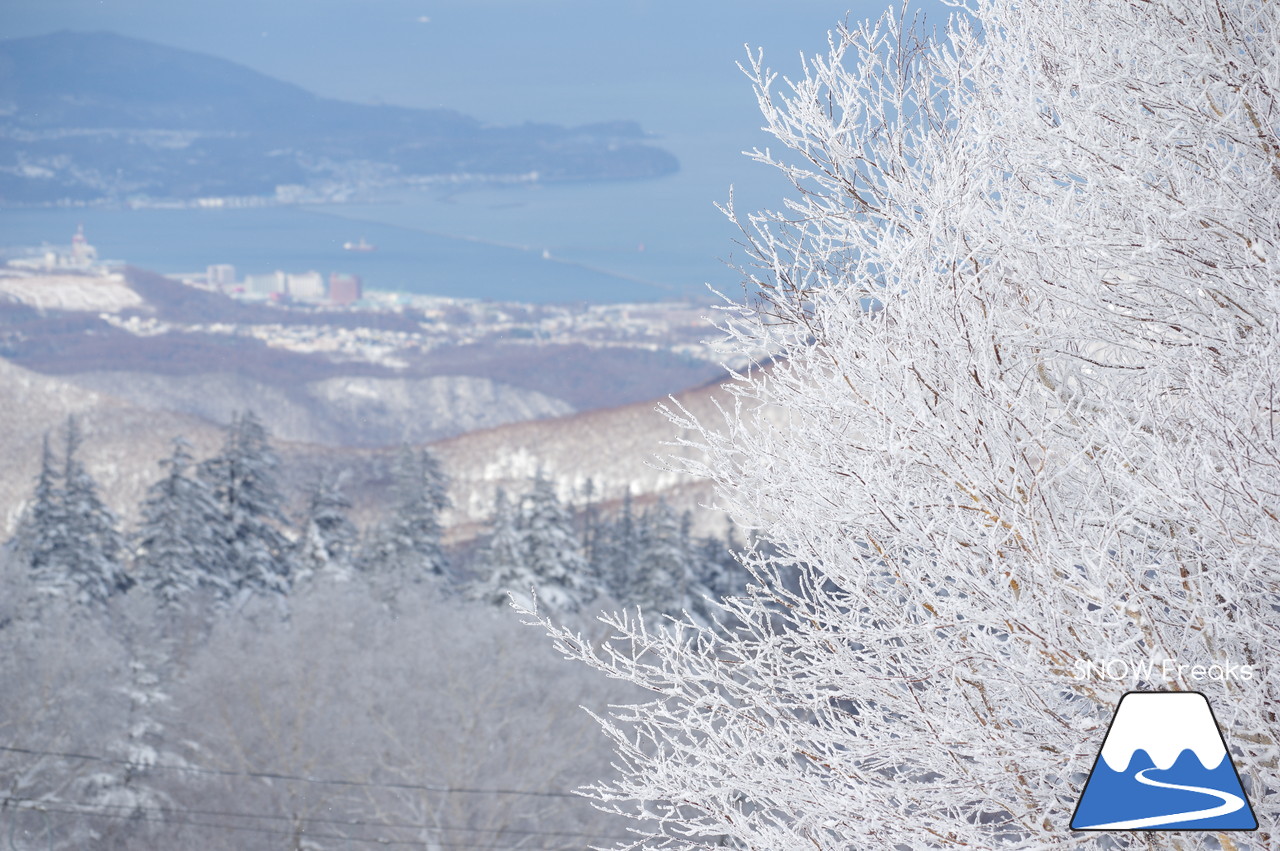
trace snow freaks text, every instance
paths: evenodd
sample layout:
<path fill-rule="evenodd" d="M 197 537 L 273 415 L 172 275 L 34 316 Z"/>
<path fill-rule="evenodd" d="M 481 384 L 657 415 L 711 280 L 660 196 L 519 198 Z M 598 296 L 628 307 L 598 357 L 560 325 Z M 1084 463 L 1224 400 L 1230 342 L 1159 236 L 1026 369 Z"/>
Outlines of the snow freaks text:
<path fill-rule="evenodd" d="M 1074 664 L 1073 675 L 1077 680 L 1091 680 L 1138 683 L 1162 680 L 1168 681 L 1178 679 L 1194 682 L 1246 682 L 1254 680 L 1258 672 L 1253 665 L 1225 662 L 1206 665 L 1180 662 L 1174 659 L 1150 660 L 1140 663 L 1117 658 L 1105 660 L 1080 659 Z"/>

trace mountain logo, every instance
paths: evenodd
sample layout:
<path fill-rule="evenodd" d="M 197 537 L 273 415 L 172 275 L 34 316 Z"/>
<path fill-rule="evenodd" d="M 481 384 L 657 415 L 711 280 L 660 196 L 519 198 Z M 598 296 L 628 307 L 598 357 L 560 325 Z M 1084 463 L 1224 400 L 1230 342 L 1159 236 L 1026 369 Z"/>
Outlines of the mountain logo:
<path fill-rule="evenodd" d="M 1122 697 L 1070 823 L 1072 830 L 1256 830 L 1257 822 L 1206 696 L 1197 692 L 1128 692 Z"/>

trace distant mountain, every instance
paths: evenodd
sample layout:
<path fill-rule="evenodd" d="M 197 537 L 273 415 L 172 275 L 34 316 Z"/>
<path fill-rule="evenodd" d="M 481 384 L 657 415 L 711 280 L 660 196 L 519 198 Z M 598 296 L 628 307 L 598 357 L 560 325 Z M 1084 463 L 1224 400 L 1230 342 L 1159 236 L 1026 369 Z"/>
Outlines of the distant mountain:
<path fill-rule="evenodd" d="M 645 134 L 635 122 L 613 121 L 572 128 L 543 124 L 491 127 L 458 112 L 350 103 L 321 97 L 226 60 L 109 33 L 61 33 L 0 41 L 0 203 L 33 203 L 110 198 L 176 198 L 275 194 L 278 186 L 307 187 L 313 192 L 341 192 L 372 183 L 446 176 L 536 176 L 541 181 L 648 178 L 674 172 L 679 164 L 669 152 L 645 143 Z"/>
<path fill-rule="evenodd" d="M 655 467 L 653 458 L 668 453 L 699 459 L 698 450 L 663 446 L 682 433 L 648 402 L 557 418 L 510 424 L 434 443 L 450 478 L 454 508 L 445 514 L 450 539 L 461 542 L 483 533 L 496 488 L 522 493 L 538 468 L 555 478 L 565 492 L 592 478 L 601 500 L 615 503 L 628 486 L 642 506 L 663 495 L 679 509 L 694 509 L 696 534 L 724 533 L 724 516 L 696 509 L 714 500 L 708 483 Z M 40 439 L 49 433 L 56 447 L 67 415 L 76 414 L 86 435 L 82 455 L 110 507 L 131 524 L 147 486 L 161 476 L 159 460 L 167 456 L 172 438 L 181 434 L 191 442 L 196 458 L 208 458 L 222 447 L 223 430 L 204 418 L 141 405 L 88 389 L 59 377 L 38 375 L 0 357 L 0 397 L 8 403 L 0 408 L 0 464 L 6 472 L 0 479 L 0 541 L 11 532 L 38 473 Z M 296 497 L 322 471 L 343 476 L 358 522 L 366 525 L 385 515 L 393 488 L 392 464 L 398 449 L 342 448 L 276 439 L 287 491 Z M 677 394 L 677 401 L 701 420 L 714 424 L 718 415 L 712 399 L 733 405 L 716 383 Z"/>
<path fill-rule="evenodd" d="M 194 288 L 140 269 L 129 268 L 118 281 L 85 276 L 87 289 L 108 289 L 128 315 L 176 323 L 172 332 L 137 335 L 109 322 L 100 312 L 111 308 L 99 299 L 65 309 L 48 306 L 64 301 L 64 287 L 77 279 L 33 278 L 27 285 L 47 297 L 45 307 L 6 299 L 4 278 L 0 278 L 0 357 L 35 373 L 60 376 L 80 386 L 140 405 L 227 423 L 233 411 L 253 408 L 276 436 L 289 441 L 368 447 L 424 442 L 511 422 L 625 404 L 703 383 L 721 372 L 715 365 L 662 348 L 589 346 L 582 342 L 526 344 L 518 340 L 487 339 L 459 344 L 440 344 L 395 367 L 276 347 L 258 338 L 201 332 L 201 325 L 262 326 L 416 334 L 422 332 L 424 313 L 286 309 L 236 301 L 228 296 Z"/>

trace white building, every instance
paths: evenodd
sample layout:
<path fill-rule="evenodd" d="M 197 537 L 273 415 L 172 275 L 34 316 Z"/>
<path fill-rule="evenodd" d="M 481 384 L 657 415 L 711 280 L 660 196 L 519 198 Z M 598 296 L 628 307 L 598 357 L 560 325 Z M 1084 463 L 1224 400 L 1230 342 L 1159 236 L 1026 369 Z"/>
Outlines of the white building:
<path fill-rule="evenodd" d="M 223 291 L 232 287 L 236 281 L 235 266 L 228 264 L 215 264 L 207 266 L 206 281 L 210 287 Z"/>
<path fill-rule="evenodd" d="M 292 297 L 298 299 L 323 299 L 326 295 L 326 282 L 319 272 L 313 270 L 304 273 L 296 274 L 287 274 L 286 279 L 287 293 Z"/>
<path fill-rule="evenodd" d="M 274 293 L 284 293 L 288 292 L 287 276 L 285 272 L 278 270 L 271 273 L 252 275 L 245 275 L 244 286 L 245 293 L 249 295 L 268 296 Z"/>

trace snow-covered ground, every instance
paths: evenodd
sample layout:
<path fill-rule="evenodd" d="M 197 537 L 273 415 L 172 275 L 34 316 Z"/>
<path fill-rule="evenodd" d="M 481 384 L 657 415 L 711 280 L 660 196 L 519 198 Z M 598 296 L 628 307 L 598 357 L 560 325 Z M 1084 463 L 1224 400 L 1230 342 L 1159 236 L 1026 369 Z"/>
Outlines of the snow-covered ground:
<path fill-rule="evenodd" d="M 32 307 L 43 309 L 87 311 L 115 313 L 127 308 L 143 306 L 143 299 L 126 284 L 122 275 L 116 274 L 101 275 L 45 274 L 24 275 L 23 274 L 0 274 L 0 292 Z"/>

